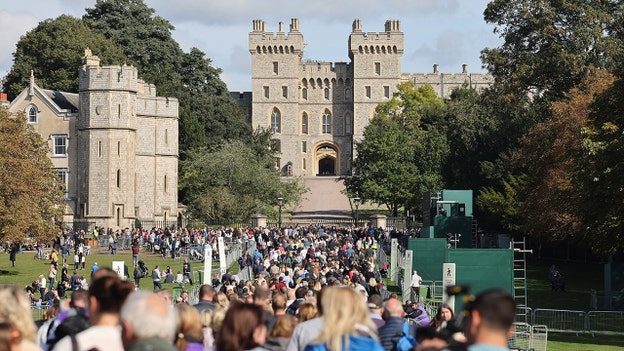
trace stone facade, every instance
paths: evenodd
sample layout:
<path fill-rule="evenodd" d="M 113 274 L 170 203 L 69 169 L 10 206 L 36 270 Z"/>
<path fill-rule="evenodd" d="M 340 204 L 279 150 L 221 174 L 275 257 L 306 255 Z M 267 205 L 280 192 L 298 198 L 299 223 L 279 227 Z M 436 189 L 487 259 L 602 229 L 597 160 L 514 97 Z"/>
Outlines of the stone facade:
<path fill-rule="evenodd" d="M 99 59 L 87 50 L 79 75 L 79 94 L 55 92 L 38 88 L 32 76 L 29 86 L 9 106 L 9 112 L 24 111 L 37 132 L 50 142 L 52 161 L 59 174 L 64 173 L 67 191 L 66 196 L 67 211 L 63 222 L 70 226 L 74 223 L 86 227 L 96 225 L 100 227 L 115 228 L 133 227 L 138 219 L 143 226 L 156 226 L 173 225 L 178 221 L 179 212 L 177 199 L 178 183 L 178 100 L 173 98 L 157 97 L 155 87 L 139 79 L 136 68 L 129 66 L 100 66 Z M 65 150 L 60 150 L 58 135 L 64 140 Z M 34 107 L 36 118 L 28 116 Z"/>
<path fill-rule="evenodd" d="M 398 20 L 387 20 L 383 32 L 363 32 L 360 19 L 354 20 L 348 43 L 349 62 L 303 61 L 304 39 L 299 29 L 299 19 L 292 19 L 287 34 L 281 21 L 277 32 L 267 32 L 264 20 L 254 20 L 252 30 L 249 34 L 249 49 L 252 59 L 252 92 L 232 93 L 254 128 L 271 127 L 280 143 L 280 155 L 278 166 L 284 175 L 291 176 L 350 175 L 355 142 L 361 140 L 364 131 L 378 104 L 390 100 L 401 82 L 413 81 L 416 86 L 430 84 L 441 97 L 448 97 L 453 88 L 466 84 L 471 87 L 479 90 L 490 85 L 494 80 L 487 74 L 469 74 L 464 64 L 462 73 L 451 74 L 439 73 L 436 64 L 432 74 L 406 74 L 401 72 L 401 59 L 404 49 L 404 36 Z"/>

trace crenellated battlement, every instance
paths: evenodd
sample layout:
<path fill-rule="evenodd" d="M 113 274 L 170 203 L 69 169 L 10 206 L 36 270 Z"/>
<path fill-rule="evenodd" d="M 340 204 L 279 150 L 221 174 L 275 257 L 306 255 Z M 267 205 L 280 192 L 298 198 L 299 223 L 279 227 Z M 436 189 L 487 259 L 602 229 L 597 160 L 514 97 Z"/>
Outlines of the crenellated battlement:
<path fill-rule="evenodd" d="M 353 30 L 349 37 L 349 56 L 371 54 L 384 55 L 397 54 L 402 55 L 404 48 L 404 34 L 400 29 L 400 20 L 386 20 L 384 27 L 385 32 L 362 32 L 362 24 L 360 18 L 353 21 Z"/>
<path fill-rule="evenodd" d="M 266 32 L 266 22 L 262 20 L 253 20 L 253 29 L 249 36 L 249 50 L 252 55 L 260 55 L 291 54 L 302 55 L 304 46 L 304 41 L 303 36 L 299 31 L 299 19 L 293 18 L 290 25 L 288 34 L 284 32 L 284 23 L 279 21 L 279 27 L 277 32 Z"/>
<path fill-rule="evenodd" d="M 412 81 L 415 87 L 426 85 L 430 85 L 440 97 L 449 97 L 453 89 L 464 86 L 480 91 L 492 85 L 494 81 L 494 77 L 490 74 L 486 73 L 469 73 L 467 64 L 463 64 L 461 73 L 440 73 L 438 64 L 433 64 L 433 72 L 429 73 L 420 73 L 402 74 L 401 81 Z"/>
<path fill-rule="evenodd" d="M 138 76 L 138 72 L 135 67 L 126 65 L 120 66 L 112 65 L 103 67 L 99 65 L 100 62 L 98 56 L 86 56 L 84 59 L 84 65 L 80 68 L 79 79 L 79 91 L 88 90 L 105 90 L 137 92 Z"/>

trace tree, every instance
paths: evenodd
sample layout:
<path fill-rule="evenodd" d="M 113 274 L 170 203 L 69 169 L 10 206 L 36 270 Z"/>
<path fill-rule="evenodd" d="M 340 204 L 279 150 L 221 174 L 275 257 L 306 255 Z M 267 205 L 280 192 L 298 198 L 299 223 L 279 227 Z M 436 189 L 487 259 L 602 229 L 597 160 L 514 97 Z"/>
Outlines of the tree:
<path fill-rule="evenodd" d="M 609 255 L 621 252 L 624 247 L 624 190 L 624 173 L 622 165 L 622 153 L 624 149 L 624 138 L 622 134 L 624 123 L 623 99 L 624 89 L 624 82 L 619 77 L 609 88 L 599 95 L 590 95 L 595 98 L 592 103 L 589 113 L 589 121 L 581 130 L 582 134 L 581 151 L 572 171 L 573 184 L 578 190 L 578 215 L 582 223 L 579 229 L 579 234 L 592 251 L 601 254 Z"/>
<path fill-rule="evenodd" d="M 297 203 L 303 191 L 302 185 L 297 181 L 282 182 L 275 167 L 274 150 L 270 149 L 270 139 L 266 137 L 271 134 L 264 131 L 259 131 L 250 136 L 251 142 L 231 141 L 211 149 L 205 148 L 193 149 L 181 163 L 180 187 L 188 201 L 189 208 L 193 211 L 194 217 L 208 223 L 226 223 L 246 221 L 255 212 L 265 213 L 273 216 L 277 198 L 281 195 L 286 203 Z"/>
<path fill-rule="evenodd" d="M 127 61 L 120 49 L 100 34 L 94 33 L 79 19 L 66 15 L 62 15 L 54 19 L 50 19 L 40 22 L 37 27 L 21 37 L 17 44 L 14 54 L 14 62 L 4 84 L 4 91 L 8 93 L 10 101 L 15 97 L 27 86 L 31 69 L 40 85 L 47 89 L 71 92 L 78 92 L 78 74 L 85 48 L 89 47 L 95 54 L 99 56 L 103 64 L 117 64 Z"/>
<path fill-rule="evenodd" d="M 423 191 L 442 188 L 442 167 L 448 153 L 448 146 L 444 129 L 445 106 L 443 100 L 437 96 L 429 84 L 415 89 L 412 82 L 398 84 L 398 94 L 389 101 L 381 104 L 376 108 L 376 115 L 365 129 L 363 142 L 356 144 L 357 156 L 353 165 L 355 176 L 346 180 L 347 191 L 352 194 L 357 194 L 366 200 L 387 205 L 396 217 L 400 208 L 411 209 L 420 207 Z"/>
<path fill-rule="evenodd" d="M 0 230 L 0 241 L 22 242 L 27 236 L 37 240 L 47 241 L 55 236 L 60 228 L 58 220 L 62 215 L 65 208 L 62 201 L 63 191 L 58 178 L 47 155 L 48 145 L 26 122 L 25 115 L 16 116 L 10 116 L 6 110 L 0 109 L 0 168 Z"/>
<path fill-rule="evenodd" d="M 612 34 L 618 33 L 624 12 L 620 1 L 591 1 L 579 0 L 557 1 L 495 0 L 489 3 L 484 13 L 485 21 L 496 25 L 495 32 L 500 34 L 504 41 L 501 47 L 482 50 L 482 59 L 487 69 L 496 77 L 496 84 L 503 86 L 507 92 L 514 94 L 538 93 L 548 100 L 562 98 L 566 92 L 579 83 L 587 75 L 589 65 L 601 68 L 612 68 L 617 66 L 617 59 L 621 54 L 621 39 Z"/>
<path fill-rule="evenodd" d="M 414 148 L 411 144 L 410 135 L 395 121 L 378 115 L 373 118 L 365 129 L 362 142 L 356 143 L 357 157 L 353 162 L 354 176 L 346 179 L 345 183 L 348 192 L 355 194 L 366 200 L 385 205 L 396 215 L 399 208 L 407 204 L 413 198 L 414 176 L 417 172 L 414 163 Z"/>

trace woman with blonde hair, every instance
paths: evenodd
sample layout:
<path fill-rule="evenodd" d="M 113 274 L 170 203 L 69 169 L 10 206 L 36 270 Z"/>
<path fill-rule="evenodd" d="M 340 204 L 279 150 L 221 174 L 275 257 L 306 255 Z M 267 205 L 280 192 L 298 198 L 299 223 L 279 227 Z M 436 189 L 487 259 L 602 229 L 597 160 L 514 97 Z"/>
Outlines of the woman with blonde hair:
<path fill-rule="evenodd" d="M 313 344 L 309 345 L 304 349 L 307 351 L 384 351 L 383 347 L 379 344 L 376 327 L 369 315 L 369 311 L 365 302 L 359 293 L 353 289 L 348 287 L 332 287 L 323 292 L 323 297 L 321 301 L 321 305 L 325 322 L 318 337 Z"/>
<path fill-rule="evenodd" d="M 229 308 L 230 302 L 229 298 L 228 297 L 225 293 L 221 292 L 220 292 L 216 294 L 216 295 L 213 302 L 215 306 L 215 309 L 219 309 L 218 308 L 227 310 Z"/>
<path fill-rule="evenodd" d="M 18 347 L 17 349 L 24 351 L 41 350 L 36 344 L 36 338 L 37 330 L 31 314 L 30 304 L 22 290 L 16 286 L 10 285 L 0 285 L 0 319 L 0 323 L 6 323 L 11 327 L 8 327 L 11 337 L 11 344 Z"/>
<path fill-rule="evenodd" d="M 298 322 L 301 323 L 314 318 L 317 316 L 318 311 L 317 307 L 314 304 L 307 302 L 300 304 L 298 311 Z"/>
<path fill-rule="evenodd" d="M 286 350 L 290 338 L 293 333 L 294 329 L 298 323 L 296 318 L 291 315 L 286 314 L 277 317 L 275 324 L 267 336 L 267 340 L 263 346 L 266 349 L 270 351 L 282 351 Z"/>
<path fill-rule="evenodd" d="M 202 325 L 200 321 L 200 314 L 196 308 L 187 304 L 176 304 L 175 307 L 178 316 L 178 320 L 176 332 L 175 346 L 180 351 L 204 351 Z"/>

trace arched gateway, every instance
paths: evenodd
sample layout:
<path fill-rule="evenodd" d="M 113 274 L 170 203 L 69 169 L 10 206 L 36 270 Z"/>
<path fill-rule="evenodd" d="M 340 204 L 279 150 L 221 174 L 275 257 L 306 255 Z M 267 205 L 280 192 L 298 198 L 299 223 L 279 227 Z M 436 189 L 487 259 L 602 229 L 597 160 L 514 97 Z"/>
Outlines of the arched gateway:
<path fill-rule="evenodd" d="M 314 157 L 315 161 L 316 173 L 317 176 L 334 176 L 340 173 L 339 164 L 339 154 L 337 146 L 332 143 L 325 142 L 318 145 L 315 149 L 315 153 Z"/>

